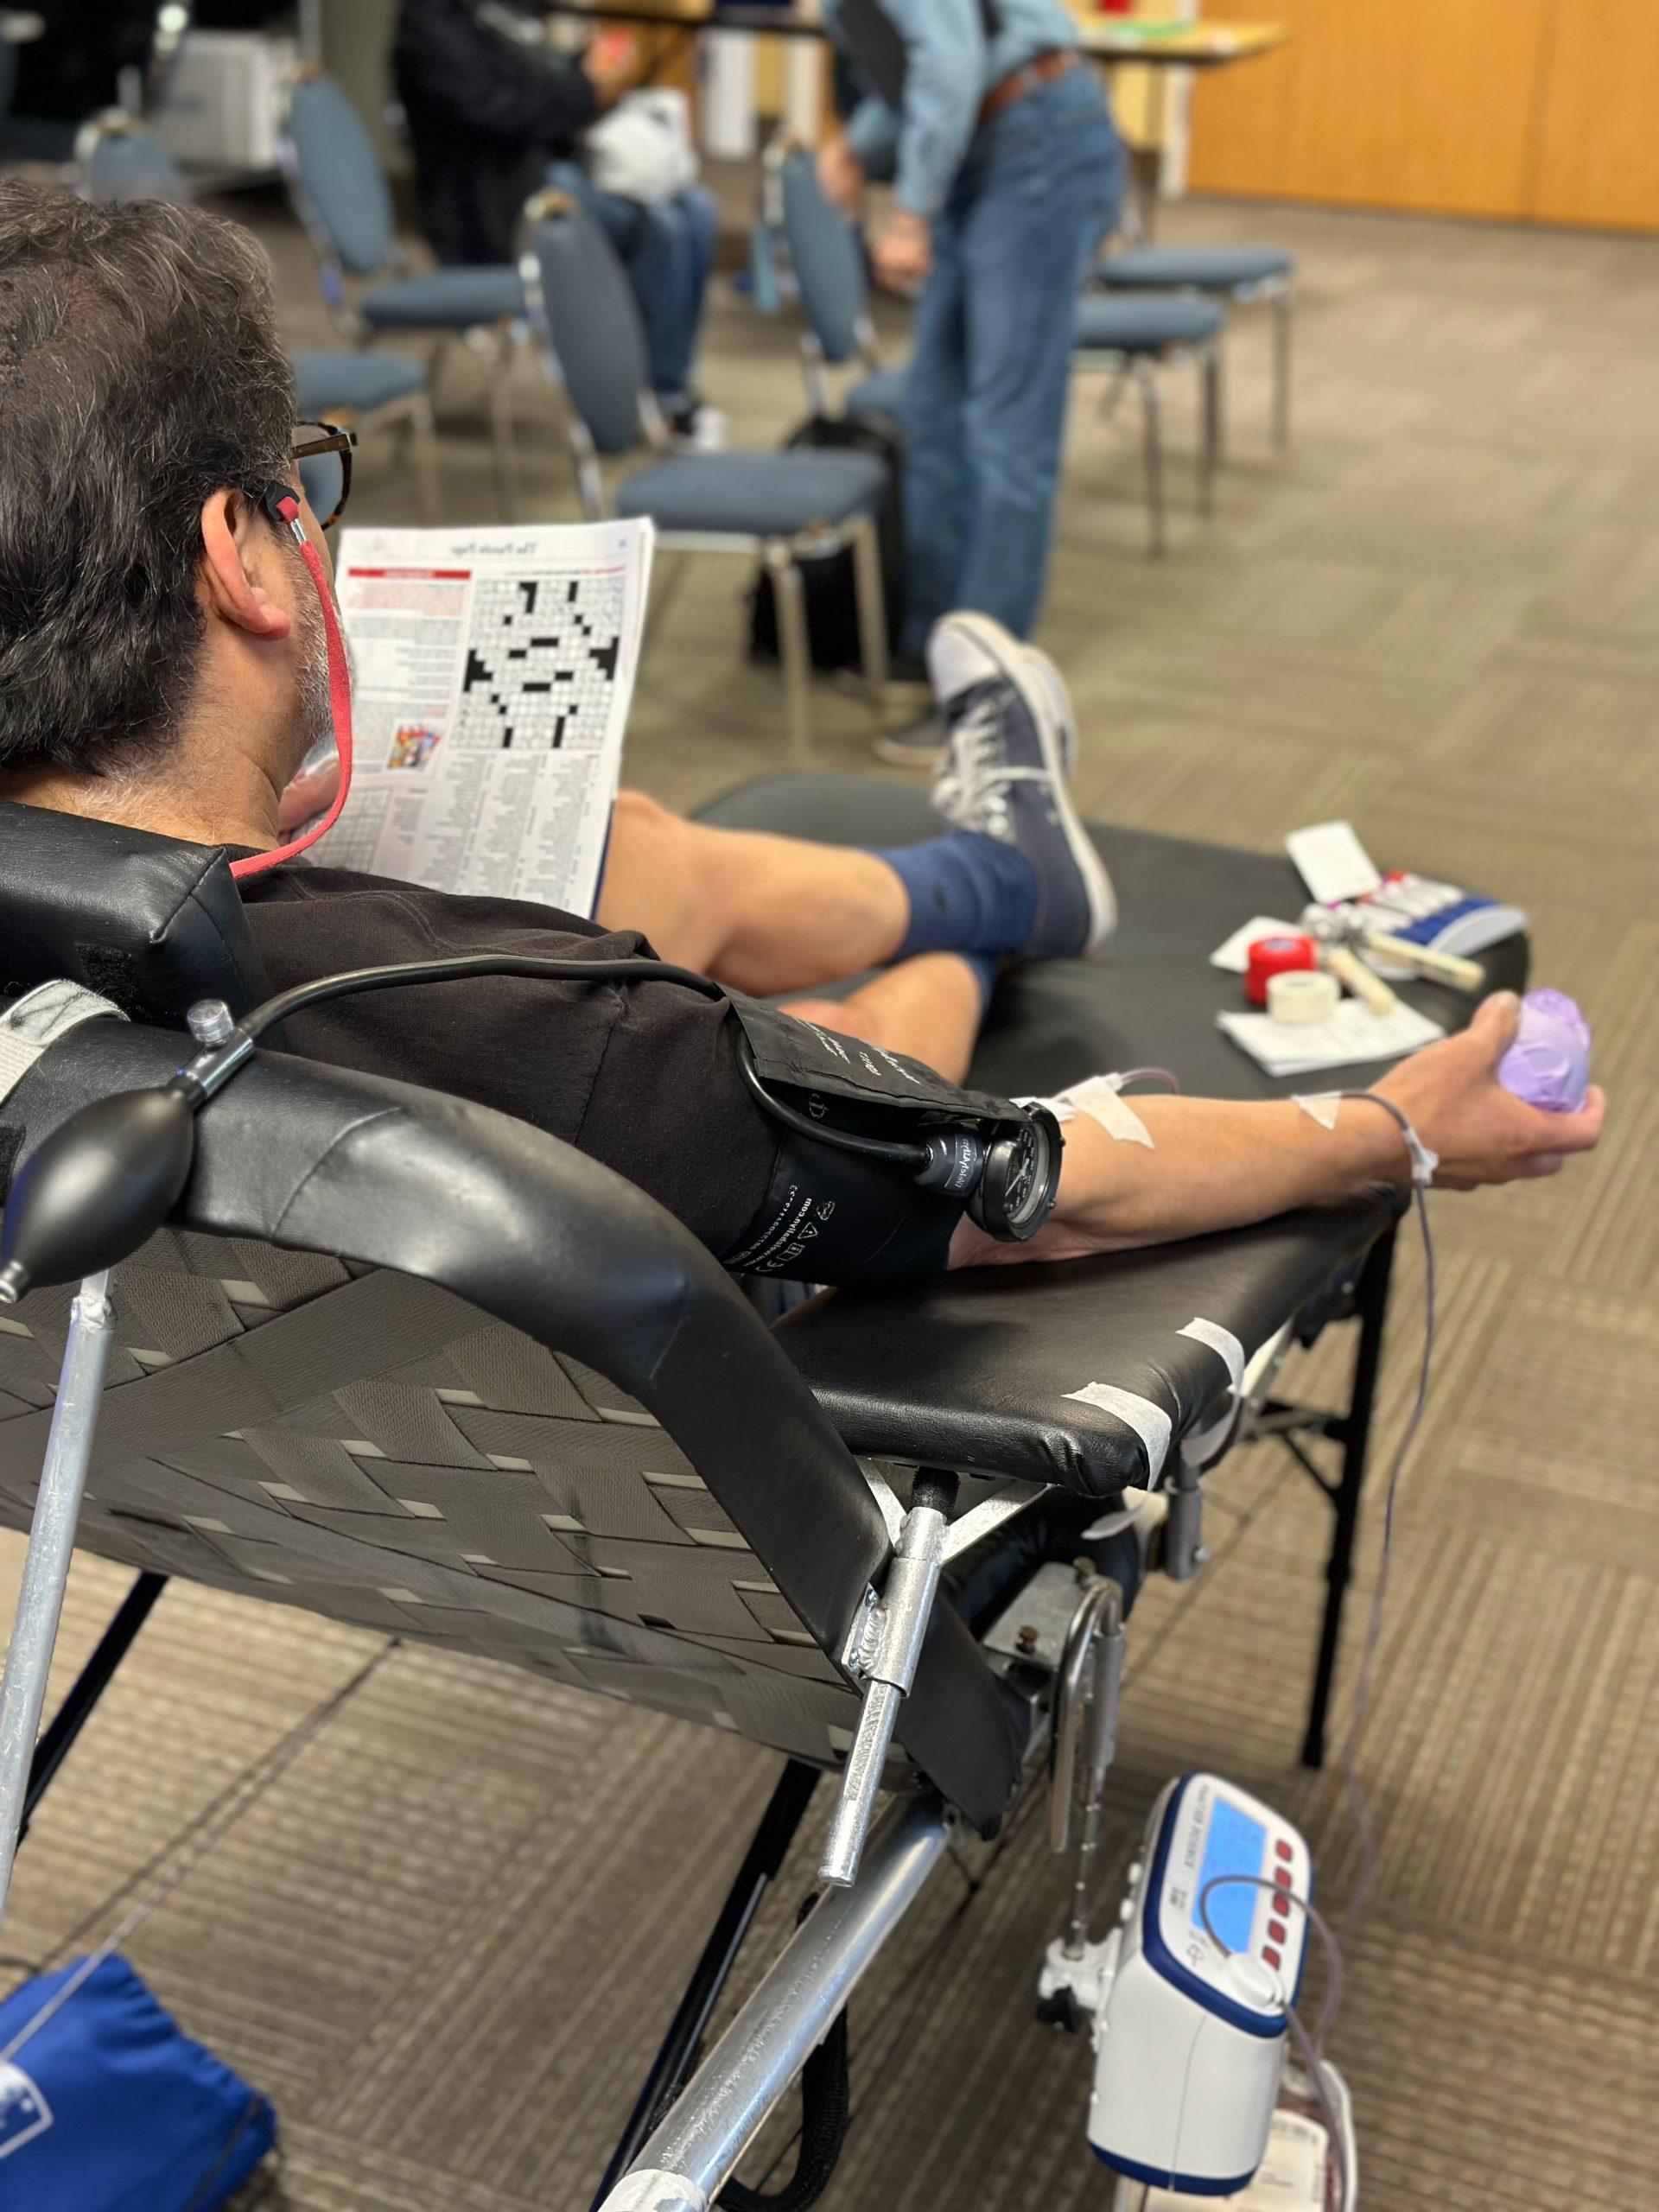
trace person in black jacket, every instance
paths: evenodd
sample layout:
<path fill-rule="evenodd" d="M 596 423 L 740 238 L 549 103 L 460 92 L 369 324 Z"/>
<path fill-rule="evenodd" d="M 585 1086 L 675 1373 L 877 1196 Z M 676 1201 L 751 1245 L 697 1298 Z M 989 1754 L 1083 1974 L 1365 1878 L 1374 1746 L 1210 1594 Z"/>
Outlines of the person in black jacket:
<path fill-rule="evenodd" d="M 502 264 L 513 258 L 518 226 L 524 201 L 549 179 L 577 190 L 610 236 L 628 271 L 645 327 L 654 388 L 670 421 L 683 430 L 696 431 L 701 411 L 691 393 L 691 368 L 705 286 L 714 257 L 716 213 L 710 195 L 696 186 L 649 206 L 596 190 L 575 163 L 585 130 L 639 77 L 639 53 L 632 41 L 612 33 L 575 56 L 549 48 L 534 0 L 401 0 L 394 48 L 394 74 L 416 157 L 421 227 L 441 261 L 454 264 Z"/>

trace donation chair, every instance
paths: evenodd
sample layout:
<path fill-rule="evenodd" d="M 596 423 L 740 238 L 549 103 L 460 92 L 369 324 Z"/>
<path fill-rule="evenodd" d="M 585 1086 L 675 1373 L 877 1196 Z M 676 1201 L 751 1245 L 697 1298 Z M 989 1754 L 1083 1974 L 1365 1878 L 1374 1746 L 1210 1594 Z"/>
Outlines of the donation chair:
<path fill-rule="evenodd" d="M 383 334 L 399 333 L 432 341 L 424 381 L 429 396 L 448 347 L 457 340 L 481 365 L 488 391 L 499 508 L 505 520 L 515 516 L 517 480 L 511 391 L 512 369 L 523 334 L 524 302 L 517 270 L 509 266 L 411 268 L 397 238 L 391 191 L 373 140 L 339 83 L 308 64 L 300 66 L 287 87 L 277 153 L 291 200 L 317 257 L 324 300 L 340 334 L 360 353 Z"/>
<path fill-rule="evenodd" d="M 879 520 L 889 480 L 878 457 L 853 452 L 675 453 L 650 387 L 645 341 L 635 302 L 616 251 L 595 220 L 569 195 L 550 190 L 534 196 L 525 209 L 523 277 L 531 318 L 543 343 L 549 372 L 564 394 L 581 498 L 588 516 L 649 517 L 666 554 L 716 553 L 763 561 L 775 589 L 791 751 L 798 762 L 811 754 L 811 664 L 800 561 L 849 546 L 853 555 L 862 672 L 878 698 L 889 674 Z M 608 498 L 600 461 L 645 448 L 658 457 L 620 479 Z"/>
<path fill-rule="evenodd" d="M 136 1571 L 134 1589 L 6 1802 L 31 1813 L 171 1574 L 527 1669 L 551 1681 L 740 1733 L 788 1761 L 599 2192 L 609 2212 L 706 2212 L 761 2123 L 834 2027 L 856 1981 L 937 1869 L 955 1827 L 994 1834 L 1051 1745 L 1055 1833 L 1079 1835 L 1074 1884 L 1087 1909 L 1090 1827 L 1071 1819 L 1088 1702 L 1109 1695 L 1123 1608 L 1112 1582 L 1044 1556 L 1024 1533 L 1055 1499 L 1103 1511 L 1160 1483 L 1170 1492 L 1165 1566 L 1186 1576 L 1202 1561 L 1196 1510 L 1204 1471 L 1249 1421 L 1336 1438 L 1344 1448 L 1331 1601 L 1338 1609 L 1362 1476 L 1396 1203 L 1380 1198 L 1236 1234 L 1071 1267 L 997 1271 L 813 1301 L 773 1332 L 690 1236 L 637 1189 L 555 1140 L 474 1104 L 262 1051 L 199 1119 L 194 1167 L 162 1230 L 100 1285 L 39 1289 L 0 1313 L 0 1522 L 35 1528 L 6 1671 L 3 1740 L 31 1744 L 55 1618 L 47 1520 L 64 1502 L 50 1436 L 100 1408 L 77 1540 Z M 167 1078 L 194 1047 L 179 1024 L 205 998 L 245 1012 L 266 989 L 223 852 L 0 804 L 0 1179 L 13 1232 L 37 1147 L 79 1108 Z M 1262 893 L 1282 864 L 1119 832 L 1102 840 L 1134 929 L 1110 980 L 1061 970 L 1051 1005 L 1003 995 L 986 1066 L 1024 1090 L 1194 1045 L 1197 1001 L 1149 940 L 1178 905 L 1208 945 Z M 819 1900 L 693 2075 L 694 2060 L 757 1903 L 825 1770 L 841 1775 Z M 1266 1394 L 1278 1351 L 1356 1303 L 1365 1319 L 1352 1408 L 1341 1419 L 1278 1406 Z M 716 810 L 784 825 L 810 804 L 817 835 L 858 834 L 893 790 L 841 779 L 774 779 Z M 1090 1378 L 1162 1415 L 1167 1452 L 1104 1404 L 1072 1395 Z M 54 1036 L 18 1001 L 54 982 L 84 993 Z M 1224 1357 L 1185 1325 L 1195 1313 L 1234 1338 L 1249 1363 L 1236 1389 Z M 83 1363 L 95 1338 L 108 1361 L 99 1399 Z"/>
<path fill-rule="evenodd" d="M 425 365 L 416 357 L 389 351 L 303 350 L 289 355 L 296 376 L 296 412 L 302 420 L 322 418 L 372 434 L 385 428 L 397 430 L 414 461 L 423 518 L 429 524 L 442 519 L 434 424 Z M 76 157 L 83 196 L 97 203 L 115 203 L 157 199 L 188 205 L 194 197 L 188 180 L 169 150 L 150 130 L 122 111 L 110 110 L 87 122 L 76 140 Z"/>
<path fill-rule="evenodd" d="M 906 374 L 905 365 L 884 365 L 868 310 L 869 283 L 862 245 L 855 230 L 822 192 L 810 150 L 786 136 L 768 149 L 765 189 L 769 229 L 784 240 L 805 321 L 801 346 L 809 403 L 817 415 L 830 412 L 825 368 L 862 368 L 841 397 L 841 409 L 848 416 L 902 423 Z M 1170 289 L 1116 300 L 1089 291 L 1080 296 L 1074 366 L 1112 375 L 1116 391 L 1132 379 L 1141 393 L 1144 470 L 1152 554 L 1161 557 L 1167 546 L 1160 374 L 1168 365 L 1190 363 L 1198 369 L 1202 385 L 1202 432 L 1199 456 L 1199 506 L 1211 512 L 1220 436 L 1223 312 L 1210 301 Z"/>

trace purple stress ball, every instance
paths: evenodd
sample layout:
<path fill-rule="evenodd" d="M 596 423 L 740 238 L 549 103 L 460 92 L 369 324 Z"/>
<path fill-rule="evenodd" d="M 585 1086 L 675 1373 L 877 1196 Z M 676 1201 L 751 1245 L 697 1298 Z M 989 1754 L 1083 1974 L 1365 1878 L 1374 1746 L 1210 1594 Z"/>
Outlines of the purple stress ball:
<path fill-rule="evenodd" d="M 1498 1071 L 1499 1081 L 1516 1096 L 1545 1112 L 1577 1112 L 1584 1109 L 1588 1091 L 1591 1031 L 1575 1002 L 1562 993 L 1543 988 L 1523 997 L 1516 1039 L 1504 1056 Z"/>

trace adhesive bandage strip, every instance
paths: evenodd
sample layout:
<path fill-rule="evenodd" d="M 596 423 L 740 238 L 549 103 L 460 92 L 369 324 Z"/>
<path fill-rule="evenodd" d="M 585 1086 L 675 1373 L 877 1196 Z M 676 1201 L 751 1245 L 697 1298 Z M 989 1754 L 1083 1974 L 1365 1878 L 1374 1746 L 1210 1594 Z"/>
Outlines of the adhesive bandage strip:
<path fill-rule="evenodd" d="M 1294 1103 L 1329 1133 L 1336 1129 L 1340 1103 L 1348 1100 L 1375 1104 L 1389 1116 L 1398 1127 L 1409 1159 L 1413 1186 L 1422 1191 L 1431 1187 L 1440 1161 L 1438 1154 L 1426 1144 L 1404 1113 L 1389 1100 L 1376 1092 L 1355 1090 L 1334 1093 L 1295 1096 Z"/>
<path fill-rule="evenodd" d="M 1122 1096 L 1119 1086 L 1125 1077 L 1104 1073 L 1090 1077 L 1051 1098 L 1020 1103 L 1046 1106 L 1063 1123 L 1081 1114 L 1091 1119 L 1118 1141 L 1137 1143 L 1150 1150 L 1154 1148 L 1153 1138 L 1141 1120 Z"/>
<path fill-rule="evenodd" d="M 1173 1437 L 1173 1423 L 1169 1415 L 1154 1402 L 1116 1385 L 1094 1382 L 1065 1396 L 1108 1411 L 1131 1428 L 1141 1440 L 1147 1453 L 1149 1481 L 1160 1472 Z"/>
<path fill-rule="evenodd" d="M 1340 1093 L 1296 1095 L 1293 1102 L 1328 1133 L 1334 1132 L 1337 1128 L 1342 1096 Z"/>

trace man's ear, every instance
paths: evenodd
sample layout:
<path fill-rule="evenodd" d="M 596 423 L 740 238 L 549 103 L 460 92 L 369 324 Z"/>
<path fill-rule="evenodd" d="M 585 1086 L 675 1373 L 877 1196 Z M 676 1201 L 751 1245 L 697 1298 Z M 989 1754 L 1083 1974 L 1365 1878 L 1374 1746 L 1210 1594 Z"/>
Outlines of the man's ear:
<path fill-rule="evenodd" d="M 255 577 L 258 571 L 274 575 L 277 547 L 257 505 L 245 495 L 226 488 L 210 494 L 200 514 L 203 554 L 200 572 L 200 585 L 207 609 L 252 637 L 274 642 L 288 638 L 293 629 L 293 617 Z"/>

